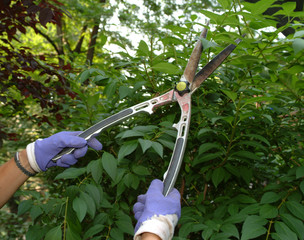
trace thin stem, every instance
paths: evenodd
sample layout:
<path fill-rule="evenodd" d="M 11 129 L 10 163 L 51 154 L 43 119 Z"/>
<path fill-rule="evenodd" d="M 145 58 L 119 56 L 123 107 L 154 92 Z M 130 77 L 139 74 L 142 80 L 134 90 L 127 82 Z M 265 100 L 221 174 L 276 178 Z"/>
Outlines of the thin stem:
<path fill-rule="evenodd" d="M 66 198 L 65 213 L 63 227 L 63 240 L 67 239 L 66 238 L 66 233 L 67 219 L 67 213 L 68 207 L 69 197 Z"/>
<path fill-rule="evenodd" d="M 283 205 L 286 201 L 286 200 L 292 192 L 296 191 L 298 187 L 293 187 L 293 188 L 289 190 L 285 197 L 283 198 L 281 202 L 277 208 L 279 210 Z M 273 223 L 275 223 L 274 219 L 273 221 L 274 218 L 270 220 L 269 223 L 268 229 L 267 232 L 266 239 L 264 240 L 268 240 L 271 233 L 271 228 Z"/>
<path fill-rule="evenodd" d="M 241 107 L 240 104 L 241 106 L 242 95 L 240 95 L 238 103 L 236 107 L 236 112 L 233 123 L 232 128 L 231 134 L 230 137 L 229 142 L 225 156 L 224 160 L 218 165 L 214 167 L 214 169 L 218 168 L 222 166 L 227 162 L 229 155 L 230 151 L 232 148 L 232 144 L 233 144 L 236 131 L 236 127 L 238 123 L 238 119 Z"/>

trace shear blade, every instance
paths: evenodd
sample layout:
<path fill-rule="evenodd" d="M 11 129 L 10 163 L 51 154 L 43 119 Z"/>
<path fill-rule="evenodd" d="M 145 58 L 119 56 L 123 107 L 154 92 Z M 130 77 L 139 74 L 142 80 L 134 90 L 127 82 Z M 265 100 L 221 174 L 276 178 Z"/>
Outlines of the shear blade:
<path fill-rule="evenodd" d="M 201 38 L 206 38 L 208 30 L 207 28 L 204 28 L 200 35 L 200 39 L 197 41 L 195 46 L 192 52 L 186 67 L 183 74 L 186 80 L 191 84 L 194 79 L 200 59 L 203 49 L 203 44 L 202 46 Z M 207 24 L 208 27 L 209 23 L 209 21 Z"/>
<path fill-rule="evenodd" d="M 236 46 L 235 44 L 231 44 L 229 45 L 221 52 L 207 64 L 196 74 L 192 83 L 190 87 L 191 92 L 194 92 L 201 84 L 201 83 L 209 77 L 223 62 L 231 53 L 241 41 L 241 39 L 238 39 L 234 42 L 236 42 Z"/>

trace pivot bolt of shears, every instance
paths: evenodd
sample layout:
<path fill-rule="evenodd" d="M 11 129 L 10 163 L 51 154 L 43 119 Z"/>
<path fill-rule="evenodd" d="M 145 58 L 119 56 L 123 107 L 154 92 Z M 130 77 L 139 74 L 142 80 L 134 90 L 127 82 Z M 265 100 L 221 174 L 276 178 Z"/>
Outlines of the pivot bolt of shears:
<path fill-rule="evenodd" d="M 190 87 L 189 89 L 190 83 L 187 81 L 180 81 L 176 84 L 175 88 L 176 92 L 177 90 L 179 94 L 181 96 L 183 96 L 185 93 L 190 92 Z"/>

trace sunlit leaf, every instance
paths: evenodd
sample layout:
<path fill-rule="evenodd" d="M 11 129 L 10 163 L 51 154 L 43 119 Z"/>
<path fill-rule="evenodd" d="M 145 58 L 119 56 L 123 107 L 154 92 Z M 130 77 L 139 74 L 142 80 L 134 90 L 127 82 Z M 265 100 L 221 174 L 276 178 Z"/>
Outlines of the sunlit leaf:
<path fill-rule="evenodd" d="M 179 74 L 181 71 L 178 67 L 170 63 L 162 62 L 163 63 L 158 63 L 152 66 L 153 69 L 157 71 L 166 73 L 171 74 Z"/>
<path fill-rule="evenodd" d="M 295 55 L 302 51 L 304 48 L 304 39 L 297 38 L 295 39 L 294 40 L 292 44 L 292 46 L 294 50 Z"/>

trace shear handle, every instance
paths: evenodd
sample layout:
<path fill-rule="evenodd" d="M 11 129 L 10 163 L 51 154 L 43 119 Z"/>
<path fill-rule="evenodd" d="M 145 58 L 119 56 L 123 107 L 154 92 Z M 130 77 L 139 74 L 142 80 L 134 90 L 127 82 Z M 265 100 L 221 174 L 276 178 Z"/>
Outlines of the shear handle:
<path fill-rule="evenodd" d="M 179 123 L 172 125 L 178 130 L 177 137 L 172 156 L 166 174 L 165 172 L 163 195 L 167 196 L 173 188 L 177 179 L 179 173 L 183 158 L 186 146 L 187 138 L 189 130 L 190 125 L 191 111 L 191 97 L 190 93 L 185 93 L 182 97 L 176 92 L 175 96 L 180 106 L 181 110 L 181 117 Z"/>
<path fill-rule="evenodd" d="M 102 131 L 114 125 L 139 113 L 145 112 L 151 114 L 152 114 L 154 109 L 161 106 L 173 102 L 173 96 L 174 90 L 172 90 L 158 97 L 156 97 L 123 110 L 101 121 L 90 127 L 83 132 L 78 135 L 78 136 L 88 140 L 99 135 Z M 55 162 L 60 159 L 63 155 L 72 153 L 76 148 L 65 148 L 51 160 Z"/>

